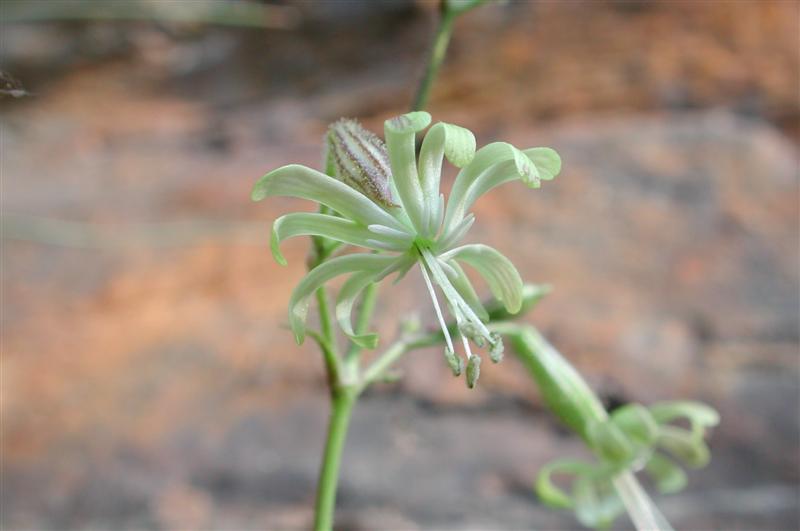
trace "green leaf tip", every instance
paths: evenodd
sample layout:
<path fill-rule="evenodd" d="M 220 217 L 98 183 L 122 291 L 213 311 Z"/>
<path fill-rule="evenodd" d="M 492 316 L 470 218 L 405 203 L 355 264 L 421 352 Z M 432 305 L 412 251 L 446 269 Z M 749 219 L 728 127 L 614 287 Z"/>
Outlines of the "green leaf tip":
<path fill-rule="evenodd" d="M 367 349 L 374 349 L 378 346 L 379 340 L 379 335 L 375 333 L 370 333 L 366 334 L 349 336 L 350 340 L 359 347 Z"/>

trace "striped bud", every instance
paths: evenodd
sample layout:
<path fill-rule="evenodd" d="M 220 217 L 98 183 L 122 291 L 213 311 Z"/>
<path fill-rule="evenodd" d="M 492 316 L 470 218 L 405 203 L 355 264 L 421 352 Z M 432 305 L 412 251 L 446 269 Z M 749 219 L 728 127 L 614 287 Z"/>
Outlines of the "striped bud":
<path fill-rule="evenodd" d="M 362 193 L 376 203 L 385 207 L 397 206 L 392 200 L 390 188 L 391 169 L 387 150 L 384 143 L 375 135 L 361 126 L 357 121 L 350 119 L 341 119 L 330 126 L 326 138 L 326 161 L 328 168 L 332 169 L 334 177 Z"/>

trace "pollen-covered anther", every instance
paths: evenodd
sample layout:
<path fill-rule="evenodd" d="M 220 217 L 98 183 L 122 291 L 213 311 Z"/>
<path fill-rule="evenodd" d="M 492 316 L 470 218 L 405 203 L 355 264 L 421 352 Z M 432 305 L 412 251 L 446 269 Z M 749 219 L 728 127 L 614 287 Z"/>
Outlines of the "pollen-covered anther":
<path fill-rule="evenodd" d="M 493 363 L 498 363 L 503 360 L 504 351 L 504 347 L 501 336 L 496 332 L 492 332 L 491 336 L 491 340 L 489 348 L 490 359 L 491 359 Z"/>
<path fill-rule="evenodd" d="M 326 163 L 333 171 L 334 177 L 362 193 L 383 207 L 397 207 L 393 200 L 390 189 L 391 170 L 388 153 L 385 144 L 375 135 L 361 126 L 357 121 L 350 119 L 341 119 L 331 125 L 326 136 Z"/>
<path fill-rule="evenodd" d="M 481 359 L 478 355 L 474 355 L 469 358 L 467 363 L 466 372 L 466 381 L 467 385 L 470 389 L 474 388 L 480 375 L 480 369 Z"/>
<path fill-rule="evenodd" d="M 464 369 L 464 363 L 462 358 L 457 355 L 454 351 L 447 347 L 445 349 L 445 358 L 454 376 L 457 377 L 461 375 Z"/>

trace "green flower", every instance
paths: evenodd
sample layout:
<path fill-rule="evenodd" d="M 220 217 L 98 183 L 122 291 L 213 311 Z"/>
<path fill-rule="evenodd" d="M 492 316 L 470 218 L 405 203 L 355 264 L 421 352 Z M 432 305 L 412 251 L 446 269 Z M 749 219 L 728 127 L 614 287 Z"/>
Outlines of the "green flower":
<path fill-rule="evenodd" d="M 416 159 L 416 133 L 426 128 L 432 119 L 427 112 L 413 112 L 385 121 L 386 144 L 352 120 L 341 120 L 331 126 L 326 138 L 326 174 L 300 165 L 288 165 L 267 173 L 256 183 L 251 196 L 255 202 L 270 196 L 288 196 L 316 201 L 334 213 L 290 213 L 274 221 L 271 246 L 274 257 L 281 265 L 286 263 L 278 245 L 292 236 L 315 235 L 366 249 L 374 252 L 339 255 L 318 265 L 300 281 L 290 299 L 289 322 L 299 344 L 304 340 L 306 319 L 311 295 L 335 276 L 349 275 L 338 294 L 335 314 L 344 333 L 359 346 L 373 349 L 377 344 L 377 334 L 355 334 L 350 318 L 355 301 L 365 287 L 396 272 L 399 280 L 413 265 L 419 265 L 447 344 L 446 358 L 457 376 L 464 368 L 463 360 L 458 357 L 435 293 L 434 285 L 440 289 L 457 324 L 466 355 L 468 384 L 472 387 L 478 375 L 480 359 L 471 350 L 469 341 L 480 347 L 488 346 L 493 361 L 499 361 L 503 351 L 499 336 L 486 328 L 487 314 L 461 265 L 469 265 L 485 280 L 494 296 L 513 314 L 521 309 L 523 282 L 513 264 L 497 250 L 482 244 L 459 245 L 474 222 L 474 215 L 467 211 L 482 194 L 508 181 L 518 180 L 535 189 L 558 174 L 562 162 L 554 150 L 547 148 L 518 149 L 504 142 L 491 143 L 476 151 L 475 135 L 464 128 L 439 122 L 428 130 Z M 460 168 L 446 205 L 439 188 L 443 158 Z"/>
<path fill-rule="evenodd" d="M 595 462 L 561 459 L 548 464 L 540 471 L 534 488 L 542 500 L 553 507 L 574 509 L 579 520 L 586 526 L 603 528 L 608 526 L 625 509 L 612 482 L 622 473 L 645 471 L 658 491 L 667 494 L 681 491 L 687 483 L 686 473 L 678 465 L 677 461 L 689 468 L 703 468 L 710 461 L 710 451 L 705 441 L 708 430 L 719 424 L 719 414 L 712 408 L 702 403 L 690 401 L 660 402 L 647 408 L 639 404 L 628 404 L 613 411 L 608 419 L 587 423 L 584 438 L 597 457 Z M 572 491 L 571 495 L 560 488 L 551 480 L 554 475 L 571 477 Z M 688 424 L 688 429 L 677 425 L 676 421 Z"/>

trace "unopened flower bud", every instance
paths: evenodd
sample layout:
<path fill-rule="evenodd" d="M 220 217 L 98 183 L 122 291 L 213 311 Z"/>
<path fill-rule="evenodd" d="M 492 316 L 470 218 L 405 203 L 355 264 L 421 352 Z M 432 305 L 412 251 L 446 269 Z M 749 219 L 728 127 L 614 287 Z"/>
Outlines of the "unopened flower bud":
<path fill-rule="evenodd" d="M 467 385 L 470 389 L 474 388 L 478 379 L 480 375 L 480 367 L 481 359 L 478 355 L 474 355 L 468 359 L 466 370 L 466 377 Z"/>
<path fill-rule="evenodd" d="M 445 357 L 448 364 L 454 376 L 459 377 L 463 371 L 464 365 L 463 360 L 452 350 L 446 347 L 445 350 Z"/>
<path fill-rule="evenodd" d="M 391 170 L 388 153 L 384 143 L 375 135 L 361 126 L 356 120 L 342 119 L 330 125 L 326 138 L 326 163 L 333 171 L 334 177 L 362 193 L 376 203 L 385 207 L 397 206 L 392 200 L 390 185 Z"/>

